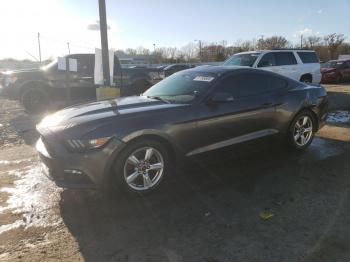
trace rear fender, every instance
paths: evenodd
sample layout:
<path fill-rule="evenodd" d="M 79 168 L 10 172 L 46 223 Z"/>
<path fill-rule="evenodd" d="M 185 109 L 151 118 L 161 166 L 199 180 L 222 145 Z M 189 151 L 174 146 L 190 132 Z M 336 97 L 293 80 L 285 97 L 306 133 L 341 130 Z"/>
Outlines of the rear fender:
<path fill-rule="evenodd" d="M 308 92 L 306 97 L 299 107 L 299 111 L 298 109 L 291 118 L 290 124 L 293 121 L 296 115 L 305 110 L 306 110 L 310 111 L 313 115 L 316 122 L 315 132 L 316 131 L 323 125 L 320 124 L 325 121 L 327 113 L 328 107 L 328 99 L 327 94 L 324 88 L 318 88 L 313 90 L 315 91 L 313 92 Z M 315 86 L 320 87 L 320 85 L 318 84 L 311 84 L 311 86 Z"/>

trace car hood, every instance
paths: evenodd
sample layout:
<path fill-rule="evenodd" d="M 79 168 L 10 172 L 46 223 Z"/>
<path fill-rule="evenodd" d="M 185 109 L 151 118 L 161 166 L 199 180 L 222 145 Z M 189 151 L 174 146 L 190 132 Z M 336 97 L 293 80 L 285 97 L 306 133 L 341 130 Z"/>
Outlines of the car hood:
<path fill-rule="evenodd" d="M 39 72 L 43 70 L 37 68 L 33 68 L 31 69 L 23 69 L 13 70 L 9 70 L 2 73 L 6 75 L 9 74 L 18 74 L 32 72 Z"/>
<path fill-rule="evenodd" d="M 10 76 L 15 76 L 19 78 L 33 77 L 37 77 L 42 75 L 43 73 L 44 72 L 40 69 L 27 69 L 23 70 L 18 70 L 8 71 L 2 72 L 3 77 Z"/>
<path fill-rule="evenodd" d="M 134 114 L 141 114 L 150 111 L 162 111 L 168 108 L 180 106 L 182 104 L 170 104 L 157 100 L 141 96 L 135 96 L 133 97 L 127 97 L 84 104 L 77 105 L 64 109 L 46 117 L 37 125 L 37 129 L 40 133 L 44 133 L 48 130 L 53 131 L 67 129 L 82 124 L 97 121 L 99 122 L 104 121 L 114 120 L 119 117 L 125 117 Z"/>

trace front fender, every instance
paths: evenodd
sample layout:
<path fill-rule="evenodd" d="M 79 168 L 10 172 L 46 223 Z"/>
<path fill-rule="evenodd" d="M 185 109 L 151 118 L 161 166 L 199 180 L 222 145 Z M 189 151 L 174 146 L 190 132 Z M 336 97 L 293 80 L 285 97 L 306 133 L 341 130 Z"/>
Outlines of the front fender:
<path fill-rule="evenodd" d="M 127 143 L 131 141 L 132 140 L 146 136 L 156 136 L 166 140 L 172 144 L 172 145 L 174 144 L 171 137 L 167 134 L 159 130 L 153 129 L 147 129 L 143 130 L 139 130 L 131 133 L 121 139 L 124 143 Z"/>

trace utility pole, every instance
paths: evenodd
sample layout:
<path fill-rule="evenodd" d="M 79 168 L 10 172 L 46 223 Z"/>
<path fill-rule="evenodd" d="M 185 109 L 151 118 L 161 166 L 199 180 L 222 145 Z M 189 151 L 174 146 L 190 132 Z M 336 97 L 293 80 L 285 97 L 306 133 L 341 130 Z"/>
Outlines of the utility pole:
<path fill-rule="evenodd" d="M 37 36 L 38 38 L 38 46 L 39 54 L 39 58 L 40 64 L 42 62 L 41 51 L 40 35 L 39 31 Z"/>
<path fill-rule="evenodd" d="M 199 58 L 201 62 L 202 52 L 202 41 L 201 40 L 194 40 L 196 43 L 198 41 L 199 45 Z"/>
<path fill-rule="evenodd" d="M 300 47 L 302 50 L 303 46 L 303 34 L 301 34 Z"/>
<path fill-rule="evenodd" d="M 70 44 L 71 43 L 67 42 L 68 52 L 69 55 L 70 53 Z"/>
<path fill-rule="evenodd" d="M 100 28 L 101 39 L 102 57 L 103 76 L 104 82 L 104 86 L 107 87 L 111 85 L 110 78 L 109 57 L 108 40 L 107 29 L 106 8 L 105 0 L 99 0 L 99 4 Z"/>

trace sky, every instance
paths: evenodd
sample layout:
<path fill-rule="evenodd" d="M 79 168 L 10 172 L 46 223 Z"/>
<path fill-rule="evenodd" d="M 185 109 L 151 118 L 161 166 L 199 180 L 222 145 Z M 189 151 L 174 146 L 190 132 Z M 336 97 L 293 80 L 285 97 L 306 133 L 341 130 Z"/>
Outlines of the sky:
<path fill-rule="evenodd" d="M 296 0 L 292 1 L 278 0 L 178 0 L 174 1 L 160 0 L 106 0 L 109 31 L 109 47 L 117 49 L 135 48 L 141 45 L 153 51 L 153 43 L 156 47 L 171 46 L 181 47 L 196 40 L 201 40 L 205 42 L 219 42 L 226 39 L 228 45 L 241 41 L 276 35 L 282 35 L 292 42 L 298 43 L 301 33 L 306 36 L 313 35 L 324 35 L 336 32 L 344 34 L 350 42 L 350 0 L 339 0 L 335 1 L 323 0 Z M 33 59 L 38 57 L 38 43 L 37 35 L 40 31 L 42 59 L 64 55 L 68 53 L 67 41 L 72 53 L 85 52 L 94 52 L 94 47 L 100 47 L 100 38 L 99 32 L 96 28 L 98 17 L 98 0 L 0 0 L 1 11 L 0 20 L 1 31 L 0 58 Z"/>

